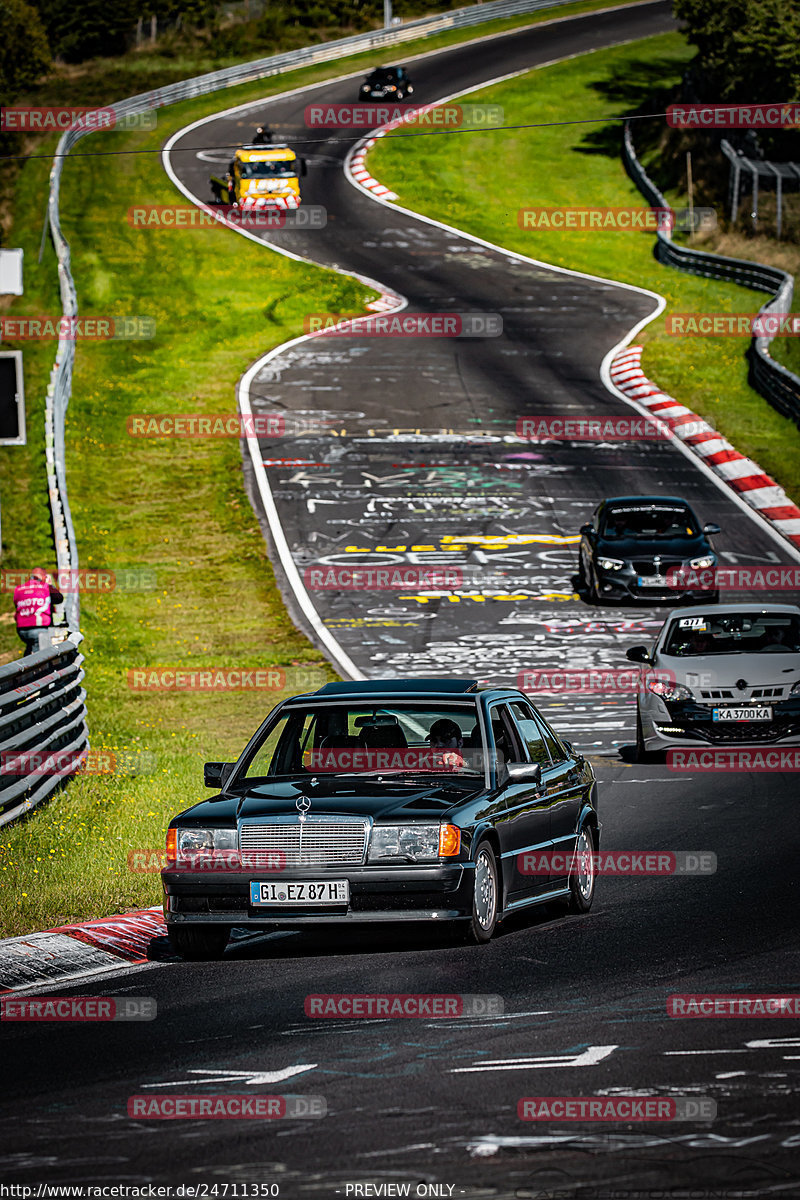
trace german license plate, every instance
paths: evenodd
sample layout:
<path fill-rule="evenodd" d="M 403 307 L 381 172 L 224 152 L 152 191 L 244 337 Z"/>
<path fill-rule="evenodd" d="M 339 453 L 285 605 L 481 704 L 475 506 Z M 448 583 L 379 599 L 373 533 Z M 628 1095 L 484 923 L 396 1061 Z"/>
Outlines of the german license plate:
<path fill-rule="evenodd" d="M 262 882 L 250 881 L 250 895 L 251 905 L 258 906 L 327 905 L 343 906 L 349 903 L 349 881 L 343 880 L 309 881 L 305 880 L 292 882 Z"/>
<path fill-rule="evenodd" d="M 754 721 L 771 721 L 773 717 L 773 711 L 771 707 L 746 706 L 748 707 L 724 708 L 713 708 L 712 713 L 712 720 L 723 722 Z"/>
<path fill-rule="evenodd" d="M 638 587 L 644 587 L 657 588 L 663 590 L 668 589 L 668 581 L 666 576 L 657 575 L 653 576 L 638 576 Z"/>

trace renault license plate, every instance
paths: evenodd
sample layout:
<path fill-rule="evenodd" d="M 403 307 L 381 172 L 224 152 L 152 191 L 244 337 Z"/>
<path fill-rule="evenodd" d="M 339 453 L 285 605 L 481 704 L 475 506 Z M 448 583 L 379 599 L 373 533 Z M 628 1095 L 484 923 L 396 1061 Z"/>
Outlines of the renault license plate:
<path fill-rule="evenodd" d="M 771 721 L 773 717 L 773 711 L 771 707 L 757 706 L 753 705 L 733 708 L 713 708 L 712 713 L 712 720 L 721 722 L 758 721 Z"/>

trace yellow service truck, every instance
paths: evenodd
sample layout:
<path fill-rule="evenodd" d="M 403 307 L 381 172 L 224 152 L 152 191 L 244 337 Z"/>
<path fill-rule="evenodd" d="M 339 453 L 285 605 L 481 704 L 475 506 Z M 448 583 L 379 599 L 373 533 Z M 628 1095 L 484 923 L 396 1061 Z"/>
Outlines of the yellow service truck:
<path fill-rule="evenodd" d="M 213 198 L 219 203 L 242 207 L 265 207 L 296 208 L 301 203 L 299 177 L 306 174 L 306 163 L 288 145 L 246 145 L 236 151 L 225 178 L 212 177 L 210 181 Z"/>

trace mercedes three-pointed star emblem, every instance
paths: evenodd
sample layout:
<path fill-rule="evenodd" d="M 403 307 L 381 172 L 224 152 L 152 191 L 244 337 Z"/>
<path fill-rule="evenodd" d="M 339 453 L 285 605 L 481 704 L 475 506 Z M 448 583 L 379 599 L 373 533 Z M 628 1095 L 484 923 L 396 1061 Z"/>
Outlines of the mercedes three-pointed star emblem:
<path fill-rule="evenodd" d="M 296 806 L 300 814 L 299 821 L 304 822 L 307 814 L 311 807 L 311 801 L 308 797 L 300 795 L 296 800 Z"/>

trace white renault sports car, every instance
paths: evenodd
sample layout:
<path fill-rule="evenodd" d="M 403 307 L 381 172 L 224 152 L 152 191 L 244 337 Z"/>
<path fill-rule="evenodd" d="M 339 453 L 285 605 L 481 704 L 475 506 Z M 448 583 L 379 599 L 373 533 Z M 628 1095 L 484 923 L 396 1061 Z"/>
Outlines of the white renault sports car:
<path fill-rule="evenodd" d="M 671 610 L 651 649 L 638 645 L 627 650 L 628 660 L 643 664 L 637 696 L 637 758 L 641 761 L 648 752 L 672 746 L 782 744 L 800 744 L 800 608 L 792 605 L 747 603 L 706 606 L 689 614 L 685 608 Z"/>

